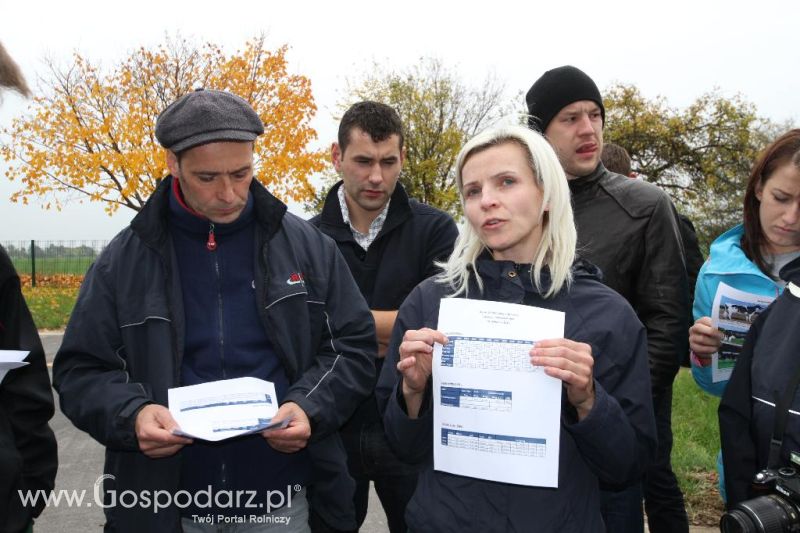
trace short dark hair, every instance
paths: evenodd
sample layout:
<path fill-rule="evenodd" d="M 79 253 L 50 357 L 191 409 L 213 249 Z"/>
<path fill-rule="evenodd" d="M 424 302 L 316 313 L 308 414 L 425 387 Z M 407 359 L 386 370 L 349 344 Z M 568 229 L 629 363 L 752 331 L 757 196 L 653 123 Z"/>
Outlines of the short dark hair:
<path fill-rule="evenodd" d="M 610 171 L 624 176 L 629 177 L 631 173 L 631 159 L 629 153 L 623 147 L 613 143 L 605 143 L 601 155 L 601 160 L 605 168 Z"/>
<path fill-rule="evenodd" d="M 381 142 L 396 134 L 399 138 L 399 146 L 402 151 L 404 139 L 401 120 L 397 112 L 391 107 L 383 103 L 372 101 L 362 101 L 351 106 L 345 113 L 340 122 L 338 133 L 338 142 L 340 150 L 344 153 L 350 140 L 350 133 L 355 126 L 368 134 L 374 142 Z"/>
<path fill-rule="evenodd" d="M 744 233 L 741 239 L 741 246 L 747 258 L 754 262 L 764 274 L 770 276 L 770 266 L 764 257 L 763 248 L 766 240 L 759 216 L 760 202 L 756 195 L 758 188 L 763 186 L 778 168 L 787 164 L 793 164 L 800 169 L 800 129 L 792 129 L 782 135 L 764 149 L 754 165 L 749 176 L 746 188 L 743 211 L 744 225 Z"/>

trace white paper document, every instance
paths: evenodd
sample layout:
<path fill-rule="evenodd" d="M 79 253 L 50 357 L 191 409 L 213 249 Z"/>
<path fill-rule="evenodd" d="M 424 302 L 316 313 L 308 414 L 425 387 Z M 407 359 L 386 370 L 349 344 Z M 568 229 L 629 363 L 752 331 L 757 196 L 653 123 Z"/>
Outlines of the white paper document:
<path fill-rule="evenodd" d="M 435 344 L 433 357 L 434 445 L 434 468 L 441 471 L 488 480 L 531 486 L 557 487 L 562 382 L 543 373 L 543 368 L 531 366 L 529 351 L 537 340 L 564 337 L 564 313 L 528 306 L 458 298 L 446 298 L 441 300 L 438 327 L 449 339 L 447 346 Z"/>
<path fill-rule="evenodd" d="M 760 295 L 738 290 L 722 282 L 719 283 L 712 308 L 712 322 L 724 335 L 720 350 L 712 355 L 712 381 L 717 382 L 729 379 L 750 327 L 762 311 L 774 301 L 774 297 Z"/>
<path fill-rule="evenodd" d="M 9 371 L 29 364 L 23 360 L 26 358 L 30 351 L 10 350 L 0 350 L 0 384 L 2 382 Z"/>
<path fill-rule="evenodd" d="M 274 384 L 257 378 L 246 377 L 233 379 L 221 380 L 197 385 L 168 389 L 169 410 L 181 430 L 173 432 L 178 435 L 212 441 L 218 441 L 238 436 L 286 426 L 291 419 L 276 421 L 272 420 L 278 408 Z"/>

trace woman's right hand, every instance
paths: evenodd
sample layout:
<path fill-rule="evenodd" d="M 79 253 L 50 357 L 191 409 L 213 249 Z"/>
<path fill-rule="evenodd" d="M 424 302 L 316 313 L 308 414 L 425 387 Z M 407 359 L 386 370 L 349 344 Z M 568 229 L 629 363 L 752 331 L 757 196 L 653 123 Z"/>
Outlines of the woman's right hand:
<path fill-rule="evenodd" d="M 432 372 L 432 358 L 433 346 L 435 342 L 445 344 L 449 341 L 443 333 L 429 328 L 424 328 L 419 330 L 407 330 L 399 347 L 399 355 L 400 359 L 397 365 L 397 370 L 403 375 L 402 390 L 409 409 L 409 415 L 415 418 L 428 380 Z M 412 401 L 416 399 L 420 401 Z"/>
<path fill-rule="evenodd" d="M 709 361 L 712 354 L 718 351 L 722 343 L 723 334 L 716 328 L 712 324 L 711 318 L 706 316 L 699 319 L 689 328 L 689 338 L 690 348 L 697 358 L 703 361 Z"/>

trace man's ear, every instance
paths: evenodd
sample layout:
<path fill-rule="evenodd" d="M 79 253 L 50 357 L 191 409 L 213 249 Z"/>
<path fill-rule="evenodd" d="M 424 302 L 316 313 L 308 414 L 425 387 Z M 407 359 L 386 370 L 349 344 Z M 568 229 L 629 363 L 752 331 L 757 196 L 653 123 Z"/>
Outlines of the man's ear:
<path fill-rule="evenodd" d="M 342 153 L 338 142 L 334 142 L 331 146 L 331 160 L 336 171 L 340 173 L 341 162 L 343 154 Z"/>
<path fill-rule="evenodd" d="M 180 179 L 180 166 L 176 154 L 170 150 L 167 151 L 166 160 L 167 166 L 170 173 L 175 179 Z"/>

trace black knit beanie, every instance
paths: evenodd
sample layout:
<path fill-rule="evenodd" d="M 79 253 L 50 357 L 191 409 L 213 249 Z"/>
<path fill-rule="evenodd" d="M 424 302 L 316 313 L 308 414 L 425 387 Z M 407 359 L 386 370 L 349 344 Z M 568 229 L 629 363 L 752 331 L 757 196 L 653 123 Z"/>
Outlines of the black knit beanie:
<path fill-rule="evenodd" d="M 605 121 L 605 111 L 601 95 L 594 81 L 580 69 L 567 65 L 547 71 L 534 83 L 526 95 L 526 100 L 529 116 L 529 125 L 532 129 L 544 133 L 552 119 L 565 107 L 577 101 L 585 100 L 594 101 L 600 107 L 603 125 Z"/>

